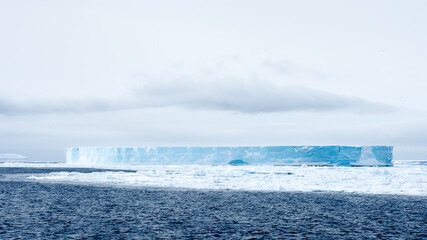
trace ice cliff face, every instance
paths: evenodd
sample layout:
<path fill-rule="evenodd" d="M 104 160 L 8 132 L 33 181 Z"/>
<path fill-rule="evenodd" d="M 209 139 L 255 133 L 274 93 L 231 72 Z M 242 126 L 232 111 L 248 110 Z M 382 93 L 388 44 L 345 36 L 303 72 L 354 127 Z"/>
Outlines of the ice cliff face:
<path fill-rule="evenodd" d="M 272 146 L 258 147 L 254 147 L 74 147 L 65 149 L 66 155 L 66 163 L 71 164 L 102 165 L 115 164 L 135 164 L 170 165 L 235 165 L 236 162 L 244 164 L 259 165 L 295 165 L 348 166 L 391 166 L 393 146 Z"/>

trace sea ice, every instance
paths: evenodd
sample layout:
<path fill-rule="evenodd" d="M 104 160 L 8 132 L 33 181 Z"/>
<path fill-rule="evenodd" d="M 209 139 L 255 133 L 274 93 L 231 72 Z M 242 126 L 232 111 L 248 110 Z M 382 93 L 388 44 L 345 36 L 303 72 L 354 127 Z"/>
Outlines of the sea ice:
<path fill-rule="evenodd" d="M 161 187 L 203 189 L 219 189 L 261 191 L 290 191 L 313 192 L 344 192 L 378 194 L 394 194 L 427 196 L 427 161 L 412 162 L 408 161 L 396 161 L 395 166 L 386 168 L 364 167 L 351 168 L 347 167 L 284 166 L 260 165 L 261 166 L 245 165 L 240 166 L 222 165 L 213 166 L 209 165 L 143 165 L 125 166 L 128 169 L 138 170 L 135 172 L 119 172 L 115 171 L 86 173 L 72 172 L 55 172 L 48 174 L 36 174 L 28 178 L 32 180 L 54 182 L 63 182 L 141 187 Z M 123 166 L 115 166 L 119 168 Z"/>

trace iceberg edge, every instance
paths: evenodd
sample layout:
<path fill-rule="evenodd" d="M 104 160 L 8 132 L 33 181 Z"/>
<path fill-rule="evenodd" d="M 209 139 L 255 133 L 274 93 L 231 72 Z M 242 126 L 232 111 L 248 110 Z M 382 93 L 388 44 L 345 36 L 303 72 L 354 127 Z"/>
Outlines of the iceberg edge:
<path fill-rule="evenodd" d="M 65 148 L 66 158 L 66 164 L 91 165 L 228 165 L 232 162 L 237 160 L 242 161 L 250 165 L 293 165 L 297 166 L 304 165 L 329 166 L 392 166 L 393 152 L 393 146 L 251 146 L 247 147 L 241 146 L 236 147 L 73 147 Z"/>

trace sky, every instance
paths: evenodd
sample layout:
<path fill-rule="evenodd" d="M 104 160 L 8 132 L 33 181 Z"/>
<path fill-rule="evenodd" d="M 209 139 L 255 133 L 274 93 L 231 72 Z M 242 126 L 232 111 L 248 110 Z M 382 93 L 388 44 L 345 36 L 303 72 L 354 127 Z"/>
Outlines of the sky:
<path fill-rule="evenodd" d="M 404 0 L 334 1 L 303 0 L 299 1 L 170 1 L 114 1 L 0 0 L 0 153 L 22 154 L 35 161 L 65 161 L 64 147 L 77 146 L 230 146 L 281 145 L 393 145 L 395 159 L 427 159 L 427 30 L 427 1 Z"/>

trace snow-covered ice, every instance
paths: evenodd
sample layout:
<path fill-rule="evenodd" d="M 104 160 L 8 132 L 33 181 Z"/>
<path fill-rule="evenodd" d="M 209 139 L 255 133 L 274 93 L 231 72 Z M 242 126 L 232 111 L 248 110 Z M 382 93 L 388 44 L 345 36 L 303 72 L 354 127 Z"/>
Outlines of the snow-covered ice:
<path fill-rule="evenodd" d="M 115 171 L 86 173 L 70 172 L 56 172 L 48 174 L 32 175 L 28 179 L 39 181 L 83 183 L 90 184 L 103 184 L 123 186 L 148 187 L 161 187 L 203 189 L 257 190 L 255 191 L 290 191 L 313 192 L 344 192 L 378 194 L 395 194 L 427 196 L 427 161 L 394 161 L 394 167 L 325 167 L 303 166 L 277 166 L 267 165 L 253 166 L 249 165 L 241 166 L 219 165 L 215 166 L 203 165 L 117 165 L 117 169 L 124 168 L 137 170 L 137 172 L 120 172 Z M 91 167 L 102 167 L 97 164 Z"/>

